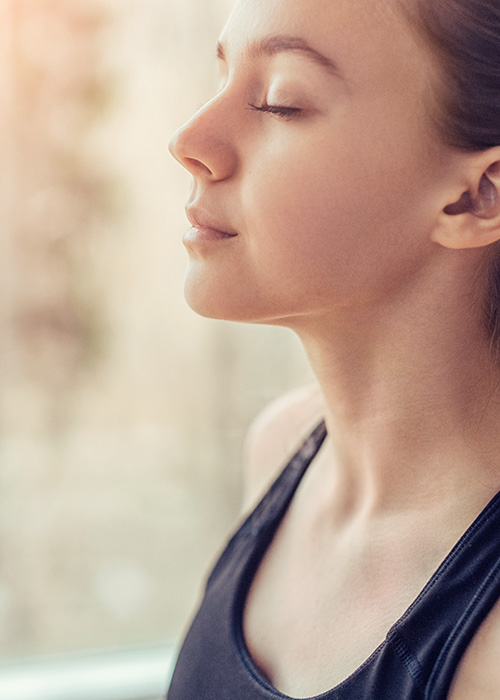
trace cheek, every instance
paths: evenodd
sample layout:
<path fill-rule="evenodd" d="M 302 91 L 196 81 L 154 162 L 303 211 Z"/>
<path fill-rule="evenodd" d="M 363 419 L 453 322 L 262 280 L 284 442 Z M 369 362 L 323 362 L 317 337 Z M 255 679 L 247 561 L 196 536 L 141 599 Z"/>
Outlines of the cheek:
<path fill-rule="evenodd" d="M 397 154 L 385 153 L 380 156 L 369 154 L 362 159 L 363 149 L 357 146 L 355 158 L 345 151 L 329 157 L 325 149 L 305 149 L 305 156 L 292 168 L 272 169 L 274 176 L 255 178 L 252 193 L 248 192 L 248 202 L 252 201 L 250 229 L 256 234 L 249 239 L 256 268 L 260 270 L 260 275 L 275 276 L 277 268 L 284 281 L 295 279 L 295 290 L 299 290 L 301 280 L 306 284 L 308 294 L 332 298 L 337 295 L 374 293 L 378 284 L 382 289 L 394 284 L 393 276 L 406 274 L 410 266 L 420 260 L 423 250 L 427 250 L 426 222 L 416 184 L 404 158 Z"/>
<path fill-rule="evenodd" d="M 255 204 L 247 206 L 251 219 L 258 221 L 259 243 L 271 248 L 275 246 L 290 258 L 295 254 L 300 260 L 305 252 L 348 254 L 350 248 L 356 249 L 359 243 L 368 244 L 376 230 L 394 220 L 404 198 L 404 192 L 392 192 L 392 196 L 388 197 L 389 183 L 380 183 L 380 173 L 369 173 L 365 167 L 353 167 L 343 163 L 338 159 L 333 158 L 322 165 L 315 160 L 309 169 L 306 164 L 288 170 L 284 168 L 273 178 L 256 177 L 257 184 L 247 198 Z"/>

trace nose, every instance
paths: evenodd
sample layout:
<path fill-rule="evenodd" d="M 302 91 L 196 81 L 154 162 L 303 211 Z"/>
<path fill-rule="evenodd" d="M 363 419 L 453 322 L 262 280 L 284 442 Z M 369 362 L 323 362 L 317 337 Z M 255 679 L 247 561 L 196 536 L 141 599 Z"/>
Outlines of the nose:
<path fill-rule="evenodd" d="M 211 181 L 220 181 L 228 178 L 235 172 L 237 165 L 237 157 L 234 139 L 232 139 L 229 126 L 223 114 L 223 110 L 217 104 L 217 97 L 203 107 L 184 125 L 175 132 L 169 144 L 169 150 L 176 160 L 194 176 L 205 178 Z"/>

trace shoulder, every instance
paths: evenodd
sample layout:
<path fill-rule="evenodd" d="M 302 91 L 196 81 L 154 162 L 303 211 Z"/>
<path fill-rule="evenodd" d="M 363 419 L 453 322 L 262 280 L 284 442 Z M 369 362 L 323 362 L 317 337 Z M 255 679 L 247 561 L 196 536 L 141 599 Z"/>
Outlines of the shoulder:
<path fill-rule="evenodd" d="M 247 434 L 244 453 L 244 509 L 246 510 L 253 506 L 269 487 L 273 480 L 300 446 L 304 440 L 323 416 L 323 404 L 319 387 L 313 383 L 287 393 L 270 404 L 254 419 Z"/>
<path fill-rule="evenodd" d="M 500 681 L 500 601 L 498 601 L 486 619 L 482 624 L 469 646 L 460 663 L 454 679 L 452 687 L 448 696 L 448 700 L 490 700 L 499 695 Z"/>

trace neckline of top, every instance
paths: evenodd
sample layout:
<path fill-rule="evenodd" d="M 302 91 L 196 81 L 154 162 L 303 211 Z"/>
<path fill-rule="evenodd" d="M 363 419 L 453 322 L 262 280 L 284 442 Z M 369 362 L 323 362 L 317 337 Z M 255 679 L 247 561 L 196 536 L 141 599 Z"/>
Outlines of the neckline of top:
<path fill-rule="evenodd" d="M 295 478 L 277 518 L 266 546 L 260 553 L 259 557 L 253 558 L 243 572 L 238 583 L 233 601 L 233 637 L 240 661 L 252 678 L 267 697 L 282 700 L 333 700 L 339 690 L 353 682 L 363 669 L 378 657 L 415 608 L 429 593 L 434 586 L 443 576 L 474 535 L 489 518 L 492 511 L 500 505 L 500 489 L 487 503 L 466 529 L 455 544 L 437 567 L 432 575 L 405 611 L 390 627 L 385 638 L 363 663 L 342 681 L 326 691 L 314 696 L 298 698 L 283 693 L 273 686 L 263 675 L 253 660 L 246 643 L 243 630 L 243 614 L 251 586 L 266 553 L 286 513 L 292 499 L 306 472 L 321 448 L 327 435 L 326 423 L 322 420 L 315 428 L 296 453 L 292 456 L 256 509 L 256 512 L 271 492 L 278 487 L 280 480 L 295 467 L 296 471 Z"/>

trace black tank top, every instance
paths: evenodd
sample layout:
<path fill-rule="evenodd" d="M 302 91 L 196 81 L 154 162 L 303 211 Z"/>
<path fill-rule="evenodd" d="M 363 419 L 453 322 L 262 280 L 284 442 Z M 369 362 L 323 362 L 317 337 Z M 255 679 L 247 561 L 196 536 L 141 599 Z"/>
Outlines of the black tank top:
<path fill-rule="evenodd" d="M 490 502 L 462 537 L 403 616 L 393 625 L 383 643 L 352 675 L 334 688 L 316 697 L 317 700 L 445 700 L 460 659 L 479 626 L 500 596 L 500 492 Z M 291 700 L 271 686 L 255 666 L 245 645 L 242 628 L 243 608 L 252 580 L 267 549 L 308 466 L 318 451 L 326 435 L 326 429 L 322 422 L 287 465 L 259 504 L 230 540 L 208 579 L 204 598 L 180 652 L 166 700 Z"/>

